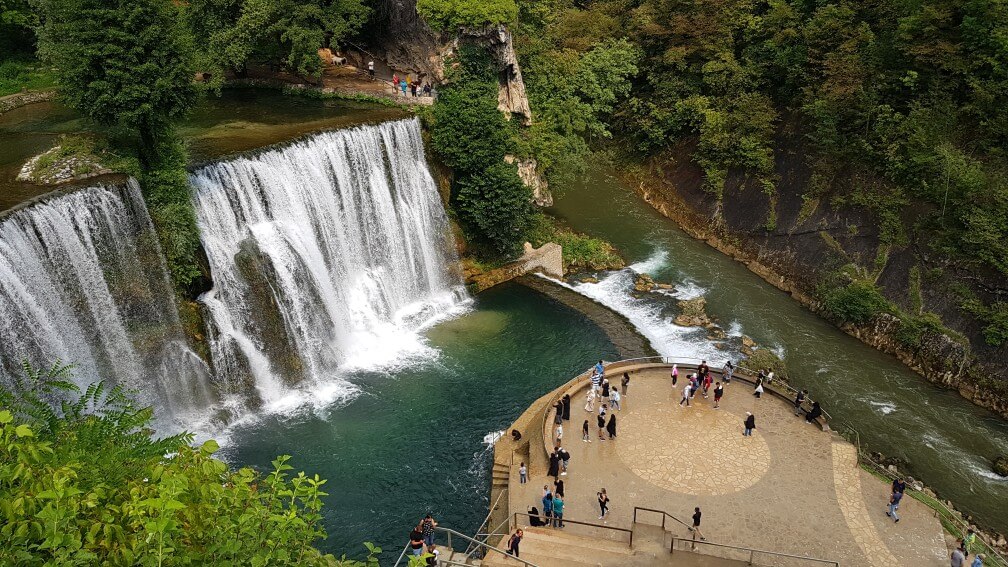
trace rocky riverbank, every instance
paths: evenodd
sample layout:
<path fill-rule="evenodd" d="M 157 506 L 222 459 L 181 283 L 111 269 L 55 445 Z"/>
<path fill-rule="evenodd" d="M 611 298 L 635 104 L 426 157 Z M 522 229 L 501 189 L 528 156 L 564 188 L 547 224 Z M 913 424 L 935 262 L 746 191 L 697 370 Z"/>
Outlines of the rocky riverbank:
<path fill-rule="evenodd" d="M 694 185 L 696 172 L 683 172 L 691 166 L 682 166 L 671 172 L 625 179 L 645 201 L 663 215 L 672 220 L 688 234 L 738 261 L 767 282 L 786 292 L 809 309 L 829 319 L 816 295 L 816 288 L 819 283 L 814 267 L 825 263 L 824 252 L 817 246 L 808 245 L 803 249 L 787 249 L 773 245 L 753 231 L 733 230 L 719 210 L 711 212 L 703 191 Z M 865 325 L 839 324 L 842 330 L 879 350 L 895 356 L 912 369 L 932 382 L 957 391 L 965 398 L 1008 419 L 1008 383 L 999 375 L 1004 369 L 986 367 L 968 345 L 957 341 L 942 333 L 927 329 L 921 332 L 916 346 L 911 349 L 906 347 L 901 335 L 902 324 L 892 315 L 882 312 Z M 814 231 L 817 240 L 824 240 Z"/>

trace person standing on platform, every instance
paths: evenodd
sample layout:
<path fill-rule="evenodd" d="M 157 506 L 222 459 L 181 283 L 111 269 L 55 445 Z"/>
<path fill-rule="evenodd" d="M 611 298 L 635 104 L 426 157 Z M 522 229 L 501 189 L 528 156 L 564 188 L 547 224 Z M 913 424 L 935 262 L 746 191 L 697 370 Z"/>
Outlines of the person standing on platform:
<path fill-rule="evenodd" d="M 721 382 L 717 382 L 714 389 L 714 409 L 718 409 L 720 400 L 723 397 L 724 389 Z"/>
<path fill-rule="evenodd" d="M 583 424 L 582 430 L 583 436 L 583 441 L 591 443 L 589 432 L 589 421 L 586 419 Z"/>
<path fill-rule="evenodd" d="M 608 511 L 609 501 L 609 497 L 607 496 L 606 489 L 602 488 L 597 494 L 600 511 L 600 515 L 597 519 L 604 519 L 609 510 Z"/>
<path fill-rule="evenodd" d="M 695 507 L 695 511 L 692 517 L 693 525 L 689 530 L 700 537 L 701 541 L 705 541 L 706 539 L 700 529 L 702 513 L 700 507 Z"/>
<path fill-rule="evenodd" d="M 744 423 L 744 436 L 751 436 L 753 431 L 755 428 L 755 418 L 751 412 L 746 412 L 747 417 Z"/>
<path fill-rule="evenodd" d="M 553 503 L 553 507 L 554 527 L 563 528 L 563 516 L 564 502 L 561 493 L 557 492 L 554 496 Z"/>
<path fill-rule="evenodd" d="M 624 398 L 627 394 L 627 391 L 630 380 L 629 374 L 626 372 L 624 372 L 621 381 L 621 393 Z"/>
<path fill-rule="evenodd" d="M 563 406 L 563 420 L 570 421 L 571 403 L 571 397 L 569 394 L 565 394 L 562 400 Z"/>
<path fill-rule="evenodd" d="M 519 557 L 519 548 L 520 542 L 523 536 L 523 530 L 517 529 L 512 535 L 509 540 L 507 552 L 515 557 Z"/>

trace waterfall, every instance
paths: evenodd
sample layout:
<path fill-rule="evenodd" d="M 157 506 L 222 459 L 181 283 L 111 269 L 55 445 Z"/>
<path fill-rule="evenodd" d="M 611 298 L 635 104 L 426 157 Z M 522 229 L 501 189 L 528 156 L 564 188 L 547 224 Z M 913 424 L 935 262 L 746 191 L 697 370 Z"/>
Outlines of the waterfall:
<path fill-rule="evenodd" d="M 295 384 L 334 383 L 347 368 L 377 368 L 426 348 L 417 331 L 462 309 L 467 301 L 445 212 L 424 157 L 419 121 L 411 119 L 318 134 L 282 147 L 209 165 L 192 172 L 190 179 L 201 236 L 213 274 L 214 287 L 200 298 L 207 308 L 210 346 L 219 381 L 228 392 L 256 394 L 261 401 L 271 402 L 285 395 Z"/>
<path fill-rule="evenodd" d="M 49 199 L 3 216 L 0 225 L 0 382 L 22 373 L 21 365 L 24 360 L 37 367 L 46 367 L 56 359 L 76 365 L 75 379 L 83 386 L 99 379 L 135 390 L 141 402 L 169 410 L 158 415 L 180 420 L 211 405 L 208 366 L 189 348 L 184 340 L 173 293 L 156 236 L 136 182 L 132 179 L 122 184 L 95 186 Z"/>

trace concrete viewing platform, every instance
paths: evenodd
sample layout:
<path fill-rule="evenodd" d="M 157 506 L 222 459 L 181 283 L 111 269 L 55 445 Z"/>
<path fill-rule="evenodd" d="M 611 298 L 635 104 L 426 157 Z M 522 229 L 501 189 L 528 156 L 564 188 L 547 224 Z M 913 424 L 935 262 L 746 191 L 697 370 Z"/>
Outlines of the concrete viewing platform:
<path fill-rule="evenodd" d="M 937 567 L 948 565 L 949 548 L 942 526 L 930 508 L 908 496 L 901 501 L 898 524 L 886 515 L 891 487 L 858 466 L 857 448 L 829 430 L 825 423 L 809 423 L 794 414 L 793 403 L 769 391 L 757 400 L 751 384 L 737 378 L 727 385 L 719 409 L 713 408 L 713 387 L 708 400 L 699 391 L 689 407 L 679 405 L 685 381 L 694 366 L 681 363 L 678 385 L 671 385 L 670 364 L 626 361 L 607 366 L 606 375 L 617 387 L 624 370 L 632 380 L 616 414 L 617 439 L 599 440 L 595 411 L 585 412 L 588 377 L 585 373 L 536 401 L 511 427 L 523 434 L 518 443 L 506 434 L 496 445 L 491 502 L 498 502 L 485 529 L 500 525 L 496 533 L 525 529 L 520 556 L 539 567 L 597 565 L 768 565 L 799 566 L 852 565 Z M 558 477 L 564 482 L 565 528 L 529 528 L 528 507 L 542 509 L 543 486 L 554 489 L 554 478 L 547 475 L 547 451 L 553 447 L 554 402 L 566 393 L 572 396 L 570 420 L 563 422 L 563 446 L 571 455 L 568 474 Z M 701 529 L 707 541 L 694 540 L 687 526 L 697 505 L 703 512 Z M 600 521 L 596 493 L 604 487 L 610 499 L 610 513 Z M 482 565 L 522 565 L 516 560 L 491 552 Z M 751 437 L 742 436 L 746 411 L 755 415 L 756 429 Z M 520 484 L 518 469 L 523 460 L 529 467 L 529 482 Z M 588 419 L 590 443 L 582 440 L 582 423 Z M 489 542 L 506 549 L 507 535 Z"/>

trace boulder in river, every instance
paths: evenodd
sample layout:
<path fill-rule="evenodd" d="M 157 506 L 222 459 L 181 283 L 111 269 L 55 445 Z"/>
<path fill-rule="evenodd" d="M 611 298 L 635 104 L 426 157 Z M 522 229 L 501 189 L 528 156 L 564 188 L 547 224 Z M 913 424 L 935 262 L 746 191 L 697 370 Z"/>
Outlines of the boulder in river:
<path fill-rule="evenodd" d="M 634 283 L 634 289 L 639 292 L 648 292 L 654 289 L 656 285 L 655 281 L 648 274 L 639 274 Z"/>
<path fill-rule="evenodd" d="M 706 326 L 712 324 L 705 310 L 706 300 L 702 296 L 690 299 L 678 301 L 681 312 L 675 319 L 675 324 L 681 326 Z"/>
<path fill-rule="evenodd" d="M 993 471 L 1003 477 L 1008 477 L 1008 455 L 1002 455 L 995 459 L 993 463 Z"/>

